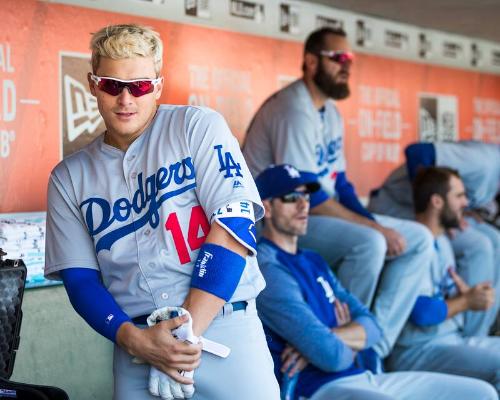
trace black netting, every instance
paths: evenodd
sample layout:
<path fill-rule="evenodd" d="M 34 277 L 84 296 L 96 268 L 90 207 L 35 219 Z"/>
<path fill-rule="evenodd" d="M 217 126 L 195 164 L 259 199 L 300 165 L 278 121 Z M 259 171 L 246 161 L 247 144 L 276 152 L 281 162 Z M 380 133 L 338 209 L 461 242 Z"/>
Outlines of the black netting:
<path fill-rule="evenodd" d="M 26 276 L 26 270 L 22 262 L 14 262 L 10 260 L 0 261 L 0 377 L 8 378 L 12 372 L 15 354 L 18 344 L 19 331 L 21 315 L 21 308 L 22 298 Z"/>

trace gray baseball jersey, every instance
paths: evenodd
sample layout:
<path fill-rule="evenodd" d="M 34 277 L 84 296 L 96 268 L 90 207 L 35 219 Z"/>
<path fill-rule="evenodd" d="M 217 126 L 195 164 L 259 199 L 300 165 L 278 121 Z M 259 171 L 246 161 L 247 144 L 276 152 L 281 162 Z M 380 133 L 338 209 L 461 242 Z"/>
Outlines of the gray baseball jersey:
<path fill-rule="evenodd" d="M 480 207 L 493 200 L 500 189 L 500 145 L 471 141 L 463 141 L 459 142 L 440 142 L 434 143 L 436 155 L 436 165 L 449 167 L 458 170 L 462 178 L 471 207 Z M 382 213 L 396 217 L 414 219 L 412 188 L 408 175 L 406 165 L 402 165 L 392 172 L 377 191 L 370 199 L 369 210 L 378 213 Z"/>
<path fill-rule="evenodd" d="M 146 131 L 124 152 L 103 142 L 103 136 L 57 165 L 51 174 L 48 193 L 47 239 L 45 275 L 50 278 L 57 278 L 60 270 L 73 267 L 84 267 L 99 270 L 105 286 L 125 312 L 132 317 L 150 313 L 154 309 L 165 306 L 178 306 L 182 304 L 189 289 L 193 267 L 198 251 L 209 231 L 209 217 L 218 209 L 230 203 L 245 201 L 253 203 L 255 219 L 263 217 L 263 209 L 257 190 L 242 156 L 237 142 L 220 114 L 208 109 L 197 107 L 162 105 Z M 248 256 L 246 267 L 231 301 L 254 299 L 265 285 L 254 256 Z"/>
<path fill-rule="evenodd" d="M 415 215 L 413 202 L 412 185 L 409 178 L 406 164 L 403 164 L 391 172 L 391 173 L 386 179 L 381 187 L 371 193 L 368 208 L 371 212 L 388 215 L 398 218 L 415 220 Z"/>
<path fill-rule="evenodd" d="M 474 141 L 463 141 L 459 142 L 440 142 L 434 143 L 436 154 L 436 166 L 447 166 L 458 170 L 462 177 L 470 203 L 472 207 L 480 207 L 493 200 L 500 188 L 500 144 L 493 144 Z"/>
<path fill-rule="evenodd" d="M 272 96 L 263 104 L 255 116 L 248 130 L 243 152 L 251 173 L 256 176 L 271 164 L 288 163 L 300 170 L 317 173 L 323 190 L 331 196 L 335 196 L 335 182 L 337 174 L 344 171 L 346 166 L 343 148 L 343 119 L 331 99 L 326 102 L 324 112 L 320 113 L 314 106 L 303 80 L 297 80 Z"/>
<path fill-rule="evenodd" d="M 420 295 L 429 296 L 449 296 L 453 297 L 456 293 L 456 286 L 448 273 L 448 269 L 456 267 L 452 246 L 448 238 L 444 235 L 440 235 L 435 240 L 435 249 L 430 269 L 427 275 L 422 282 Z M 461 313 L 452 318 L 446 320 L 439 324 L 427 327 L 418 327 L 408 321 L 403 330 L 397 342 L 397 346 L 413 346 L 420 343 L 424 343 L 432 339 L 458 331 L 463 326 L 465 314 Z"/>

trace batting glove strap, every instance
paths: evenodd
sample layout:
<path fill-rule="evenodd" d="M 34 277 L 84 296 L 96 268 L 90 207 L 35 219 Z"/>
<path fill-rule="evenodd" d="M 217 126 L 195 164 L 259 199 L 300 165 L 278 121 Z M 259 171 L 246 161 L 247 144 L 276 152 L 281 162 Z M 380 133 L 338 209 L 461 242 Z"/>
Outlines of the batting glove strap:
<path fill-rule="evenodd" d="M 152 326 L 161 321 L 177 317 L 177 316 L 188 315 L 188 321 L 179 327 L 173 330 L 172 331 L 173 336 L 182 341 L 187 341 L 191 343 L 196 344 L 201 341 L 203 350 L 220 357 L 225 358 L 229 355 L 230 349 L 224 345 L 202 337 L 195 336 L 192 330 L 192 319 L 189 311 L 181 307 L 168 307 L 168 306 L 159 309 L 150 314 L 147 320 L 148 325 Z"/>

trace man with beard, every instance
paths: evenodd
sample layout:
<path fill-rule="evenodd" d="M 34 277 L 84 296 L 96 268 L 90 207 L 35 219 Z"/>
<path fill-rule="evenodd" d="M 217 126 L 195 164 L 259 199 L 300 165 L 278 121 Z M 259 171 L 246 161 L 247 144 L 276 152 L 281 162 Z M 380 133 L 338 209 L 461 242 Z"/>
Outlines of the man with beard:
<path fill-rule="evenodd" d="M 264 103 L 255 116 L 248 131 L 243 153 L 254 178 L 272 164 L 290 163 L 300 170 L 313 172 L 317 175 L 322 188 L 311 197 L 311 214 L 308 233 L 300 239 L 300 246 L 317 251 L 334 268 L 341 283 L 366 305 L 371 307 L 383 331 L 383 337 L 374 348 L 380 357 L 387 357 L 410 313 L 418 294 L 421 277 L 425 274 L 432 255 L 432 238 L 428 231 L 416 223 L 371 214 L 360 203 L 353 187 L 346 177 L 346 165 L 343 147 L 344 139 L 342 119 L 332 99 L 339 100 L 349 97 L 349 87 L 348 83 L 353 57 L 344 31 L 327 28 L 323 28 L 312 33 L 306 40 L 303 61 L 303 77 L 273 95 Z"/>
<path fill-rule="evenodd" d="M 429 274 L 424 278 L 421 294 L 416 301 L 409 319 L 388 361 L 388 366 L 395 370 L 422 370 L 460 375 L 478 378 L 490 382 L 500 393 L 500 337 L 469 336 L 463 331 L 464 319 L 464 312 L 471 311 L 490 313 L 495 300 L 495 291 L 489 282 L 482 282 L 470 287 L 458 274 L 455 269 L 455 261 L 451 244 L 445 233 L 447 229 L 458 227 L 464 210 L 468 203 L 463 183 L 457 171 L 443 167 L 430 167 L 419 170 L 414 182 L 413 193 L 416 216 L 416 220 L 427 227 L 432 233 L 435 239 L 435 250 Z"/>
<path fill-rule="evenodd" d="M 460 174 L 464 185 L 469 203 L 459 229 L 453 229 L 450 239 L 456 260 L 458 270 L 462 278 L 471 286 L 486 280 L 491 281 L 496 290 L 500 292 L 500 230 L 481 219 L 477 211 L 487 209 L 500 189 L 500 144 L 465 140 L 456 142 L 412 143 L 405 149 L 406 163 L 393 170 L 380 187 L 370 193 L 370 200 L 368 208 L 371 212 L 414 220 L 415 216 L 411 184 L 419 167 L 439 166 L 456 169 Z M 464 332 L 468 335 L 487 335 L 495 317 L 495 312 L 488 313 L 466 312 L 465 317 Z M 500 306 L 500 299 L 498 295 L 492 310 L 498 310 Z"/>

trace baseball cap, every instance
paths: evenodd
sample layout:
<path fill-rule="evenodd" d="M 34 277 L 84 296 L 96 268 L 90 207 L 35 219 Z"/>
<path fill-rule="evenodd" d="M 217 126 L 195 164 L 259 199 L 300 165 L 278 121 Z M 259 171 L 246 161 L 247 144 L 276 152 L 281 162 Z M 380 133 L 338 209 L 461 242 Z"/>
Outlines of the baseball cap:
<path fill-rule="evenodd" d="M 315 174 L 310 172 L 300 171 L 291 165 L 287 164 L 280 165 L 272 165 L 258 175 L 255 181 L 262 200 L 271 198 L 280 197 L 292 192 L 298 187 L 302 185 L 306 186 L 308 192 L 313 193 L 320 189 L 320 185 Z"/>

